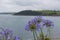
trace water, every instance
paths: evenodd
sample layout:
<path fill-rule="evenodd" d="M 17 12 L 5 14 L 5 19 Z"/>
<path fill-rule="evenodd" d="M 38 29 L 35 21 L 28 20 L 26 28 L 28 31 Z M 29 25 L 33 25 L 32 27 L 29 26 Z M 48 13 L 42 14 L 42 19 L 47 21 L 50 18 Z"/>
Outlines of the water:
<path fill-rule="evenodd" d="M 7 15 L 0 15 L 0 27 L 7 28 L 9 28 L 13 30 L 15 36 L 16 35 L 22 35 L 23 39 L 29 40 L 32 39 L 33 35 L 32 37 L 32 32 L 29 32 L 24 29 L 26 24 L 27 24 L 28 21 L 34 18 L 34 16 L 19 16 Z M 59 33 L 60 35 L 60 17 L 58 16 L 55 17 L 51 16 L 43 16 L 44 19 L 49 19 L 53 21 L 54 21 L 55 27 L 54 25 L 53 32 L 53 36 L 58 38 L 59 37 L 60 37 Z"/>

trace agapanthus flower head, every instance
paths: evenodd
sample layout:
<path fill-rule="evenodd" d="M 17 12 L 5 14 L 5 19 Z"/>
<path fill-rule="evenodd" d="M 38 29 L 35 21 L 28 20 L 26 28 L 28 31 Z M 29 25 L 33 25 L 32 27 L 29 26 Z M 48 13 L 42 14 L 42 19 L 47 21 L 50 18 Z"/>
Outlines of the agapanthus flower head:
<path fill-rule="evenodd" d="M 15 36 L 15 40 L 20 40 L 20 36 Z"/>
<path fill-rule="evenodd" d="M 8 35 L 13 32 L 11 31 L 13 30 L 7 29 L 5 29 L 3 32 L 4 35 Z"/>
<path fill-rule="evenodd" d="M 43 26 L 49 27 L 54 26 L 54 23 L 50 20 L 44 20 L 43 22 Z"/>
<path fill-rule="evenodd" d="M 38 16 L 34 18 L 34 21 L 37 23 L 41 23 L 43 21 L 42 16 Z"/>
<path fill-rule="evenodd" d="M 29 21 L 25 28 L 25 30 L 29 30 L 27 31 L 31 30 L 31 31 L 35 30 L 39 30 L 40 29 L 40 25 L 38 24 L 33 20 Z"/>

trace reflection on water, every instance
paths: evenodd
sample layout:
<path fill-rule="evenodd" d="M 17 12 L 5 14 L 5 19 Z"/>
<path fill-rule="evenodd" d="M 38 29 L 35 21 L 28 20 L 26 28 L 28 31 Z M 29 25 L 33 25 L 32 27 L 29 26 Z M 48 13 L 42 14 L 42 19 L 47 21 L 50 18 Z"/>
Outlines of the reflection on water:
<path fill-rule="evenodd" d="M 23 35 L 21 36 L 25 39 L 29 39 L 32 38 L 32 33 L 30 32 L 25 31 L 25 29 L 24 28 L 28 21 L 32 19 L 33 18 L 35 17 L 33 16 L 19 16 L 7 15 L 0 15 L 0 27 L 7 28 L 8 28 L 12 29 L 15 35 L 18 35 L 16 34 L 21 35 Z M 55 27 L 54 25 L 53 31 L 54 29 L 53 33 L 53 36 L 58 38 L 59 37 L 60 37 L 59 33 L 60 35 L 60 17 L 47 16 L 43 16 L 44 19 L 49 19 L 53 21 L 54 21 Z"/>

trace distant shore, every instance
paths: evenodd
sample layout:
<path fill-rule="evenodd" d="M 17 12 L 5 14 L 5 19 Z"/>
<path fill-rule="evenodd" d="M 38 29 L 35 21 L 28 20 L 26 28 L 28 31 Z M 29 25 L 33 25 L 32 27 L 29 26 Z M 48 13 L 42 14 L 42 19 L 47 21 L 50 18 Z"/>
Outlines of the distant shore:
<path fill-rule="evenodd" d="M 60 16 L 60 11 L 58 11 L 52 10 L 54 11 L 50 10 L 45 10 L 39 11 L 27 10 L 23 10 L 23 11 L 12 13 L 14 12 L 8 13 L 0 13 L 1 14 L 8 14 L 18 16 Z"/>

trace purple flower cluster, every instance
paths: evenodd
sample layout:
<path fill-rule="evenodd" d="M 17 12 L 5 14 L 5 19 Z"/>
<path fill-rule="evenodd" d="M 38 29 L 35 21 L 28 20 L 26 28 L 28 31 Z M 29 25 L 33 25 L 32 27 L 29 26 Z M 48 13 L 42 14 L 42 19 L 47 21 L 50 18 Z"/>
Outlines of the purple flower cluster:
<path fill-rule="evenodd" d="M 20 36 L 15 36 L 15 40 L 20 40 Z"/>
<path fill-rule="evenodd" d="M 12 30 L 6 29 L 3 31 L 3 34 L 7 36 L 8 34 L 9 36 L 11 32 L 12 34 Z"/>
<path fill-rule="evenodd" d="M 6 29 L 3 31 L 3 35 L 4 35 L 6 39 L 11 40 L 12 30 L 8 29 Z"/>
<path fill-rule="evenodd" d="M 44 20 L 43 22 L 43 26 L 50 27 L 54 26 L 54 23 L 50 20 Z"/>
<path fill-rule="evenodd" d="M 13 31 L 9 29 L 3 29 L 3 31 L 0 32 L 1 35 L 3 35 L 3 39 L 2 40 L 13 40 L 14 39 L 14 40 L 20 40 L 20 36 L 15 36 L 13 37 Z M 14 38 L 12 39 L 12 38 Z"/>
<path fill-rule="evenodd" d="M 25 28 L 25 30 L 29 31 L 29 30 L 33 31 L 34 30 L 39 30 L 40 28 L 40 23 L 42 22 L 42 18 L 43 17 L 40 16 L 36 17 L 28 22 L 28 23 Z"/>
<path fill-rule="evenodd" d="M 34 18 L 34 22 L 38 23 L 38 24 L 42 22 L 43 21 L 42 16 L 38 16 Z"/>
<path fill-rule="evenodd" d="M 4 39 L 9 40 L 11 40 L 12 30 L 8 29 L 2 29 L 4 30 L 0 32 L 1 36 L 3 35 L 3 39 L 2 40 Z"/>
<path fill-rule="evenodd" d="M 39 30 L 39 26 L 40 28 L 39 24 L 36 23 L 32 21 L 29 21 L 27 25 L 26 26 L 25 30 L 29 31 L 29 30 L 33 31 L 31 30 Z"/>
<path fill-rule="evenodd" d="M 34 18 L 28 22 L 25 28 L 25 30 L 29 30 L 27 31 L 32 30 L 30 31 L 35 30 L 39 30 L 41 26 L 40 23 L 41 25 L 41 21 L 43 23 L 42 26 L 50 27 L 54 25 L 52 21 L 43 19 L 42 16 L 38 16 Z"/>

